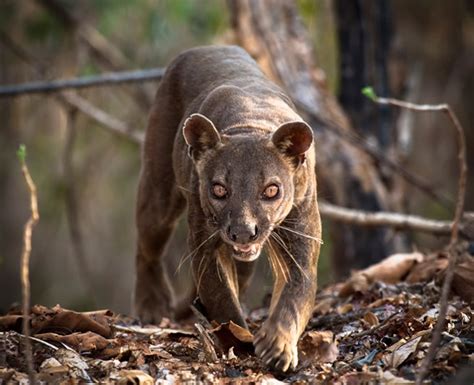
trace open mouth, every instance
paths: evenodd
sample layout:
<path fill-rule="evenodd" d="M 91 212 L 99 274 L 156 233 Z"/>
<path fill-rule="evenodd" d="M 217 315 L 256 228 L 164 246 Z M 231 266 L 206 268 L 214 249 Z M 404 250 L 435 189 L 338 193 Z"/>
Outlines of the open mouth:
<path fill-rule="evenodd" d="M 255 260 L 259 255 L 261 251 L 261 246 L 258 244 L 232 244 L 233 252 L 233 257 L 240 261 L 249 262 Z"/>

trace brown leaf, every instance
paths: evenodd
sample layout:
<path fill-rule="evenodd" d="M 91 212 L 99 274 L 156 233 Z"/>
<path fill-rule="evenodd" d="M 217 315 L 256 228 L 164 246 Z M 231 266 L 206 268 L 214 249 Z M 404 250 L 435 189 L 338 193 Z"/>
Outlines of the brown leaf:
<path fill-rule="evenodd" d="M 333 333 L 330 331 L 309 331 L 303 335 L 298 344 L 300 360 L 303 365 L 306 365 L 314 362 L 319 363 L 332 363 L 337 359 L 338 353 L 338 349 L 336 344 L 333 340 Z"/>
<path fill-rule="evenodd" d="M 413 338 L 406 342 L 402 339 L 395 344 L 388 348 L 389 352 L 391 349 L 392 353 L 389 359 L 389 365 L 397 369 L 411 354 L 415 352 L 422 337 L 423 336 L 417 336 L 419 337 Z"/>
<path fill-rule="evenodd" d="M 474 304 L 474 258 L 470 257 L 455 266 L 454 274 L 452 284 L 453 291 L 470 304 Z"/>
<path fill-rule="evenodd" d="M 58 332 L 62 334 L 76 332 L 93 332 L 107 338 L 113 334 L 105 315 L 99 314 L 90 315 L 69 310 L 62 309 L 59 305 L 49 309 L 43 306 L 33 306 L 32 311 L 31 329 L 33 334 L 45 332 Z"/>
<path fill-rule="evenodd" d="M 366 313 L 363 318 L 370 326 L 375 326 L 379 325 L 379 321 L 376 315 L 370 311 Z"/>
<path fill-rule="evenodd" d="M 21 332 L 22 328 L 22 321 L 23 317 L 20 315 L 6 315 L 0 317 L 0 331 L 6 331 L 13 330 L 19 332 Z"/>
<path fill-rule="evenodd" d="M 369 278 L 361 272 L 360 273 L 356 273 L 352 275 L 350 279 L 340 288 L 339 292 L 339 296 L 346 297 L 356 292 L 366 292 L 369 287 L 371 282 Z"/>
<path fill-rule="evenodd" d="M 362 292 L 366 291 L 369 285 L 376 281 L 380 281 L 393 284 L 398 282 L 407 275 L 410 270 L 415 264 L 423 261 L 425 257 L 423 254 L 416 252 L 415 253 L 403 254 L 395 254 L 390 256 L 378 263 L 358 272 L 354 273 L 350 279 L 344 284 L 340 290 L 339 295 L 343 297 L 347 296 L 355 292 Z"/>
<path fill-rule="evenodd" d="M 122 370 L 119 374 L 120 378 L 118 382 L 119 385 L 130 385 L 128 384 L 137 385 L 153 385 L 154 381 L 153 377 L 140 370 Z"/>
<path fill-rule="evenodd" d="M 353 305 L 349 303 L 342 305 L 336 308 L 337 312 L 337 313 L 343 315 L 341 314 L 346 314 L 352 311 L 353 309 Z"/>
<path fill-rule="evenodd" d="M 247 329 L 243 328 L 231 321 L 230 322 L 221 324 L 209 332 L 213 333 L 217 337 L 220 346 L 223 352 L 227 352 L 231 347 L 234 347 L 234 351 L 237 355 L 244 353 L 253 353 L 253 335 Z"/>
<path fill-rule="evenodd" d="M 107 347 L 112 341 L 108 340 L 101 336 L 95 333 L 91 332 L 87 332 L 85 333 L 74 333 L 66 335 L 61 335 L 54 333 L 50 333 L 36 334 L 35 337 L 43 340 L 59 342 L 63 342 L 72 347 L 76 350 L 80 352 L 101 350 Z"/>
<path fill-rule="evenodd" d="M 87 372 L 89 368 L 88 364 L 84 360 L 77 352 L 66 349 L 59 349 L 54 353 L 54 357 L 64 366 L 68 367 L 70 375 L 74 378 L 90 382 L 92 381 Z"/>
<path fill-rule="evenodd" d="M 325 298 L 321 300 L 318 300 L 316 304 L 313 309 L 313 314 L 319 314 L 323 315 L 329 313 L 333 307 L 335 302 L 336 302 L 336 299 L 332 297 L 328 298 Z"/>
<path fill-rule="evenodd" d="M 448 263 L 448 259 L 445 255 L 441 254 L 435 254 L 426 257 L 424 261 L 415 265 L 411 270 L 406 279 L 406 282 L 410 283 L 427 282 L 433 279 L 440 272 L 446 269 Z"/>

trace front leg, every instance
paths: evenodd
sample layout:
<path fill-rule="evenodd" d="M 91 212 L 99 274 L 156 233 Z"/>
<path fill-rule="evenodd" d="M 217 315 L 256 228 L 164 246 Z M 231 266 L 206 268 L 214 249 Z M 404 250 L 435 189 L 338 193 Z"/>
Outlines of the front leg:
<path fill-rule="evenodd" d="M 306 211 L 306 218 L 299 218 L 291 224 L 283 223 L 271 236 L 269 248 L 272 255 L 272 266 L 274 274 L 274 285 L 271 304 L 268 318 L 257 333 L 254 342 L 256 354 L 267 364 L 284 372 L 290 367 L 295 368 L 298 362 L 297 343 L 300 336 L 303 332 L 312 313 L 317 285 L 317 263 L 320 243 L 308 236 L 320 238 L 320 227 L 318 211 L 316 209 L 316 215 L 310 216 L 315 211 Z"/>

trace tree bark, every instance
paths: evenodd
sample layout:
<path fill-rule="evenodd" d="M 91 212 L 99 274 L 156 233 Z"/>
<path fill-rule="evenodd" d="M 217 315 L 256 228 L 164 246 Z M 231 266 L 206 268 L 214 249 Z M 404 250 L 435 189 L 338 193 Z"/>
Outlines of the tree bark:
<path fill-rule="evenodd" d="M 337 127 L 340 132 L 353 133 L 353 128 L 334 96 L 327 90 L 322 70 L 315 66 L 309 42 L 303 25 L 299 17 L 295 3 L 283 0 L 256 1 L 248 0 L 229 0 L 231 21 L 238 43 L 248 51 L 259 63 L 268 76 L 284 87 L 302 114 L 315 130 L 317 147 L 319 194 L 338 205 L 375 211 L 389 208 L 386 189 L 379 176 L 378 170 L 364 152 L 345 141 L 340 140 L 329 127 Z M 331 223 L 329 227 L 329 235 L 332 241 L 332 261 L 336 277 L 340 278 L 348 274 L 352 268 L 361 268 L 381 259 L 389 253 L 391 246 L 385 235 L 385 229 L 355 229 L 346 225 Z"/>
<path fill-rule="evenodd" d="M 366 86 L 372 86 L 378 96 L 388 97 L 389 89 L 387 62 L 390 47 L 391 35 L 391 15 L 388 0 L 371 0 L 367 1 L 355 0 L 349 2 L 342 0 L 336 0 L 335 5 L 337 30 L 339 43 L 340 73 L 339 101 L 349 117 L 355 129 L 366 137 L 372 137 L 381 149 L 387 149 L 392 143 L 392 120 L 391 111 L 388 106 L 381 106 L 374 103 L 367 98 L 361 98 L 361 89 Z"/>

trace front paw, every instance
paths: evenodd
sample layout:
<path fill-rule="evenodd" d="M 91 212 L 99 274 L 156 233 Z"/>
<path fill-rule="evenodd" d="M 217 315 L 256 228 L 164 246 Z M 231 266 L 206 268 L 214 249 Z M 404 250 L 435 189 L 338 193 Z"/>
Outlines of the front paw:
<path fill-rule="evenodd" d="M 144 324 L 153 324 L 158 325 L 163 317 L 170 317 L 170 309 L 169 305 L 165 303 L 166 299 L 159 299 L 151 297 L 147 297 L 135 302 L 135 314 L 140 320 Z"/>
<path fill-rule="evenodd" d="M 135 291 L 135 296 L 134 305 L 135 315 L 140 319 L 143 324 L 154 324 L 158 325 L 163 317 L 171 317 L 171 295 L 166 287 L 158 287 L 155 283 L 155 286 L 147 285 L 141 285 L 137 285 Z"/>
<path fill-rule="evenodd" d="M 274 322 L 267 320 L 262 326 L 254 338 L 254 345 L 256 354 L 265 364 L 270 366 L 279 371 L 285 372 L 290 368 L 295 369 L 298 363 L 297 344 L 298 337 L 288 328 L 283 327 Z"/>

